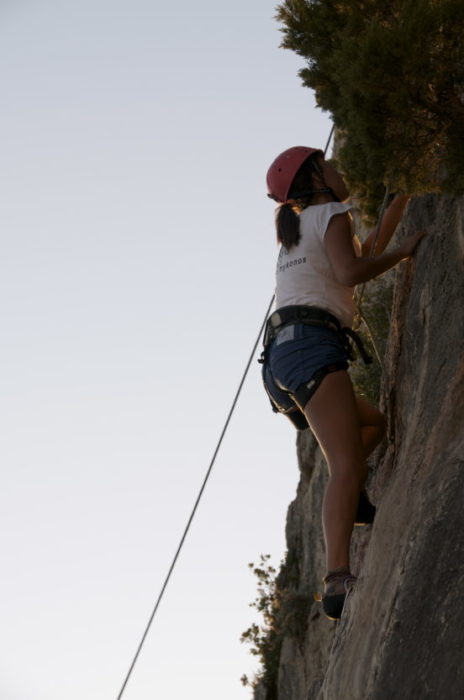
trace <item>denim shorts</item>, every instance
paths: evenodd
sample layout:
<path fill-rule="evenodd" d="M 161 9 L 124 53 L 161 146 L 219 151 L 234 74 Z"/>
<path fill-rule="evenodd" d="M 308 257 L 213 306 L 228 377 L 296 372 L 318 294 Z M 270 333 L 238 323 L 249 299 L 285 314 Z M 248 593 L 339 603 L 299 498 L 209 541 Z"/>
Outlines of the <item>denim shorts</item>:
<path fill-rule="evenodd" d="M 316 390 L 327 373 L 341 369 L 348 369 L 349 356 L 337 332 L 328 327 L 296 323 L 283 327 L 269 346 L 263 366 L 263 381 L 274 409 L 288 416 L 299 430 L 308 427 L 304 412 L 304 407 Z"/>

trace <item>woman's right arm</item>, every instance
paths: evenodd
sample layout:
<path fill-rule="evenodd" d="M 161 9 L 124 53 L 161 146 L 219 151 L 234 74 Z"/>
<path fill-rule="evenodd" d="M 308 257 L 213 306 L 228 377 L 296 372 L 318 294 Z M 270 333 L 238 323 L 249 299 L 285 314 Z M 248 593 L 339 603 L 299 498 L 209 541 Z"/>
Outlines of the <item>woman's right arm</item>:
<path fill-rule="evenodd" d="M 325 248 L 335 275 L 337 279 L 341 284 L 352 287 L 356 285 L 370 280 L 382 274 L 395 266 L 401 261 L 411 256 L 420 241 L 426 234 L 418 233 L 408 237 L 394 250 L 388 253 L 384 253 L 373 258 L 363 257 L 357 257 L 352 242 L 352 234 L 350 222 L 347 213 L 335 215 L 331 219 L 324 238 Z"/>

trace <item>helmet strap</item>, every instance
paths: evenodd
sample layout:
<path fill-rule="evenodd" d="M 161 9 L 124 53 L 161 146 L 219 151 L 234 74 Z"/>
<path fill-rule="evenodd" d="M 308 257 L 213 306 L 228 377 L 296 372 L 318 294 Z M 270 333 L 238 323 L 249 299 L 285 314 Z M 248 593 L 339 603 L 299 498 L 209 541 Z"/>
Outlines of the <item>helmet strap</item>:
<path fill-rule="evenodd" d="M 328 187 L 323 188 L 307 190 L 306 192 L 299 194 L 294 195 L 291 199 L 285 200 L 287 201 L 283 203 L 289 203 L 293 205 L 299 201 L 303 202 L 313 195 L 320 194 L 329 194 L 333 197 L 335 201 L 340 201 L 331 188 L 327 186 Z"/>

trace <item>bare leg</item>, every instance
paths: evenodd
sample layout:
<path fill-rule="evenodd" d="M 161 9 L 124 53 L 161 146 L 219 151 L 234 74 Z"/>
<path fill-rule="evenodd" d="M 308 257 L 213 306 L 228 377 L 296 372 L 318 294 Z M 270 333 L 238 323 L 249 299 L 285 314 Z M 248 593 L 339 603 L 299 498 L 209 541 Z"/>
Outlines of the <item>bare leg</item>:
<path fill-rule="evenodd" d="M 329 472 L 329 479 L 323 503 L 323 523 L 326 551 L 327 572 L 337 569 L 349 569 L 349 553 L 352 530 L 360 491 L 367 475 L 366 454 L 374 442 L 374 432 L 365 430 L 365 444 L 362 440 L 361 422 L 367 410 L 361 403 L 361 415 L 358 408 L 359 404 L 355 396 L 350 378 L 346 371 L 337 371 L 327 375 L 314 395 L 305 407 L 305 415 L 327 461 Z"/>

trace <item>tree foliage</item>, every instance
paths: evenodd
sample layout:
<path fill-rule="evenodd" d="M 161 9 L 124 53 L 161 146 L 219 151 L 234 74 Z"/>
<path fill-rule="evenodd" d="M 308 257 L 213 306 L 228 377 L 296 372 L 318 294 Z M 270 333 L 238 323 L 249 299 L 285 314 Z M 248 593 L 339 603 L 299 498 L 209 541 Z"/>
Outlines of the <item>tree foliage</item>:
<path fill-rule="evenodd" d="M 254 687 L 261 681 L 266 685 L 268 697 L 274 695 L 282 638 L 282 634 L 278 627 L 277 618 L 281 603 L 281 596 L 276 579 L 276 569 L 269 564 L 270 555 L 261 555 L 259 566 L 250 562 L 249 567 L 258 579 L 258 596 L 251 605 L 263 616 L 263 626 L 254 623 L 242 634 L 241 641 L 250 645 L 250 650 L 252 654 L 258 657 L 261 663 L 261 672 L 254 681 L 250 681 L 246 675 L 242 676 L 242 684 Z"/>
<path fill-rule="evenodd" d="M 464 1 L 456 0 L 287 0 L 277 7 L 277 19 L 282 23 L 283 47 L 294 51 L 308 62 L 300 72 L 304 85 L 314 89 L 319 107 L 330 112 L 343 138 L 339 159 L 359 197 L 373 201 L 381 183 L 414 194 L 443 190 L 458 192 L 464 190 L 464 47 L 462 39 L 464 27 Z"/>
<path fill-rule="evenodd" d="M 260 686 L 265 689 L 266 700 L 277 700 L 277 684 L 282 643 L 285 637 L 293 637 L 301 642 L 306 632 L 306 623 L 313 601 L 307 590 L 302 591 L 298 589 L 298 578 L 295 574 L 295 556 L 287 552 L 286 561 L 281 563 L 279 574 L 270 563 L 270 555 L 261 555 L 259 565 L 250 563 L 249 567 L 258 579 L 258 596 L 250 606 L 256 609 L 262 617 L 262 624 L 253 623 L 241 636 L 241 641 L 250 645 L 250 652 L 259 659 L 261 667 L 256 676 L 250 680 L 245 674 L 241 679 L 243 684 L 256 688 Z"/>

